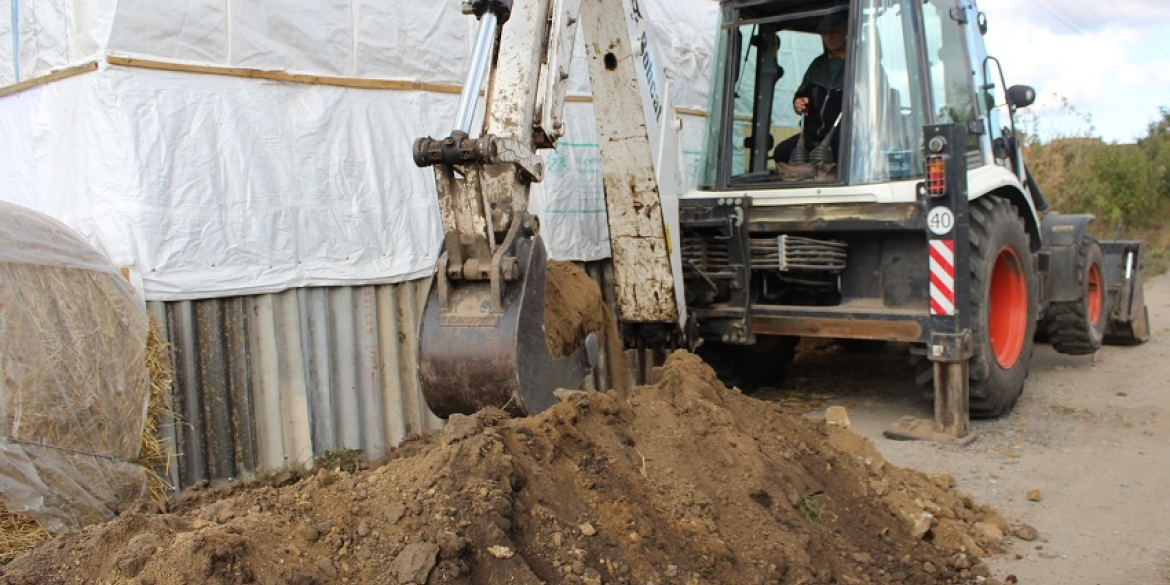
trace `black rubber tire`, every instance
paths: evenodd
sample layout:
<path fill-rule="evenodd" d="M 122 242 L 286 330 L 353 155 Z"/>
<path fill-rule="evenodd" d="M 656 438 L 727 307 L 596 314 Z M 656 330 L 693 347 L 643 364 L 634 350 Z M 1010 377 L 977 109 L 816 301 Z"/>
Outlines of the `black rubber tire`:
<path fill-rule="evenodd" d="M 795 349 L 799 341 L 799 337 L 775 336 L 758 336 L 756 345 L 737 345 L 708 341 L 698 348 L 696 353 L 714 369 L 721 382 L 728 387 L 735 387 L 748 394 L 754 393 L 777 384 L 795 357 Z"/>
<path fill-rule="evenodd" d="M 1034 345 L 1038 307 L 1038 287 L 1029 235 L 1020 216 L 1011 202 L 990 194 L 970 203 L 970 305 L 968 309 L 972 331 L 973 353 L 969 363 L 969 410 L 972 418 L 997 418 L 1010 412 L 1021 394 L 1028 372 Z M 1027 314 L 1025 330 L 1017 359 L 1005 369 L 994 355 L 989 327 L 991 281 L 998 255 L 1007 248 L 1012 249 L 1019 260 L 1027 295 Z M 929 389 L 933 389 L 933 364 L 923 353 L 911 356 L 917 368 L 916 381 Z"/>
<path fill-rule="evenodd" d="M 1082 285 L 1082 299 L 1070 302 L 1055 302 L 1050 305 L 1040 327 L 1047 333 L 1048 339 L 1057 352 L 1069 355 L 1085 355 L 1095 353 L 1101 346 L 1108 319 L 1106 308 L 1107 293 L 1104 289 L 1104 260 L 1102 252 L 1095 238 L 1084 236 L 1078 246 L 1077 279 Z M 1096 282 L 1097 323 L 1093 323 L 1090 318 L 1094 297 L 1091 293 L 1090 273 L 1095 269 L 1097 277 Z"/>

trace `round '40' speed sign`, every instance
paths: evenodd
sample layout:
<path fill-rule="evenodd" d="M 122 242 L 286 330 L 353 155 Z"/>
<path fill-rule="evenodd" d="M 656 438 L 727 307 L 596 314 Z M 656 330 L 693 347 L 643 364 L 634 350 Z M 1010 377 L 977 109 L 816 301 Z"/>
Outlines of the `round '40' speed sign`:
<path fill-rule="evenodd" d="M 939 206 L 930 210 L 927 219 L 927 226 L 930 231 L 937 235 L 945 235 L 949 233 L 954 229 L 955 219 L 953 212 L 948 207 Z"/>

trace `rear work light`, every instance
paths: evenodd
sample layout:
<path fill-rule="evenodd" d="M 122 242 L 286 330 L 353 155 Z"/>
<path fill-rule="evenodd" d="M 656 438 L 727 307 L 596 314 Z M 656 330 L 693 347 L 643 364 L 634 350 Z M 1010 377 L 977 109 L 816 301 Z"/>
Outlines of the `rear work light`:
<path fill-rule="evenodd" d="M 945 176 L 946 168 L 946 161 L 944 156 L 929 156 L 926 162 L 926 184 L 928 192 L 932 197 L 942 197 L 946 192 L 946 180 Z"/>

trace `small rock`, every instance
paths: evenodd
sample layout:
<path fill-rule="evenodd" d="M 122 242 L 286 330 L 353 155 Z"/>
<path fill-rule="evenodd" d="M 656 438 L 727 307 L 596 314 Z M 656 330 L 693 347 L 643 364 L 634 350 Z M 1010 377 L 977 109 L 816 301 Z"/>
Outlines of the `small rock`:
<path fill-rule="evenodd" d="M 586 570 L 582 578 L 583 585 L 602 585 L 602 579 L 600 573 L 594 569 L 591 568 Z"/>
<path fill-rule="evenodd" d="M 859 563 L 868 564 L 873 562 L 873 558 L 869 554 L 862 552 L 852 553 L 853 560 Z"/>
<path fill-rule="evenodd" d="M 1039 489 L 1032 489 L 1027 492 L 1026 496 L 1029 501 L 1038 502 L 1042 500 L 1042 495 Z"/>
<path fill-rule="evenodd" d="M 298 528 L 296 532 L 301 539 L 306 543 L 311 544 L 317 541 L 320 535 L 319 531 L 313 526 L 303 525 Z"/>
<path fill-rule="evenodd" d="M 555 547 L 559 548 L 563 546 L 564 540 L 564 535 L 560 532 L 555 532 L 552 536 L 552 541 Z"/>
<path fill-rule="evenodd" d="M 915 539 L 923 539 L 932 526 L 934 516 L 928 512 L 922 512 L 922 514 L 915 519 L 911 529 L 911 536 Z"/>
<path fill-rule="evenodd" d="M 385 509 L 386 518 L 389 525 L 396 525 L 406 513 L 406 506 L 401 502 L 391 502 Z"/>
<path fill-rule="evenodd" d="M 510 559 L 516 554 L 511 548 L 504 546 L 490 546 L 487 550 L 491 555 L 498 559 Z"/>
<path fill-rule="evenodd" d="M 969 534 L 962 534 L 960 538 L 961 545 L 965 548 L 967 553 L 979 557 L 984 556 L 986 553 L 974 540 Z"/>
<path fill-rule="evenodd" d="M 482 432 L 483 428 L 482 424 L 478 418 L 459 414 L 454 414 L 449 417 L 443 431 L 443 437 L 442 439 L 444 444 L 453 444 Z"/>
<path fill-rule="evenodd" d="M 933 474 L 928 476 L 928 477 L 936 486 L 945 491 L 951 490 L 955 485 L 955 481 L 954 477 L 948 474 Z"/>
<path fill-rule="evenodd" d="M 406 546 L 397 556 L 391 564 L 390 569 L 392 574 L 400 583 L 425 583 L 436 564 L 440 547 L 433 543 L 414 543 Z"/>
<path fill-rule="evenodd" d="M 677 577 L 678 573 L 678 567 L 672 564 L 667 566 L 664 572 L 664 575 L 669 578 Z"/>
<path fill-rule="evenodd" d="M 359 537 L 366 538 L 370 533 L 370 529 L 368 524 L 365 520 L 361 520 L 358 525 L 356 529 L 356 533 Z"/>
<path fill-rule="evenodd" d="M 586 523 L 580 525 L 579 529 L 582 534 L 587 537 L 591 537 L 597 534 L 596 528 L 590 523 L 586 522 Z"/>
<path fill-rule="evenodd" d="M 580 390 L 558 389 L 553 391 L 554 397 L 560 402 L 569 402 L 578 397 L 584 396 L 586 393 Z"/>
<path fill-rule="evenodd" d="M 998 543 L 1002 541 L 1004 535 L 1001 529 L 993 523 L 987 522 L 977 522 L 974 526 L 975 530 L 987 540 L 993 543 Z"/>
<path fill-rule="evenodd" d="M 214 526 L 215 522 L 202 519 L 195 519 L 192 524 L 192 528 L 195 530 L 200 530 L 209 527 Z"/>
<path fill-rule="evenodd" d="M 271 486 L 278 488 L 285 487 L 296 483 L 300 479 L 298 473 L 292 469 L 286 469 L 273 476 L 270 482 Z"/>
<path fill-rule="evenodd" d="M 923 562 L 923 570 L 929 574 L 933 574 L 937 571 L 937 567 L 930 561 Z"/>
<path fill-rule="evenodd" d="M 990 507 L 985 506 L 981 508 L 980 519 L 981 521 L 993 524 L 999 529 L 1001 533 L 1009 533 L 1010 527 L 1006 521 L 999 513 Z"/>
<path fill-rule="evenodd" d="M 451 530 L 445 530 L 440 532 L 436 536 L 436 543 L 440 548 L 440 558 L 445 559 L 451 559 L 463 557 L 467 551 L 471 549 L 471 542 L 466 538 Z"/>
<path fill-rule="evenodd" d="M 978 577 L 986 578 L 990 577 L 990 570 L 989 566 L 985 563 L 979 562 L 970 569 L 973 576 Z"/>
<path fill-rule="evenodd" d="M 826 409 L 825 418 L 827 425 L 840 427 L 846 429 L 851 428 L 851 423 L 846 408 L 839 406 L 831 406 Z"/>
<path fill-rule="evenodd" d="M 1016 537 L 1026 541 L 1035 541 L 1039 536 L 1038 531 L 1033 527 L 1026 524 L 1021 525 L 1016 527 L 1013 532 Z"/>

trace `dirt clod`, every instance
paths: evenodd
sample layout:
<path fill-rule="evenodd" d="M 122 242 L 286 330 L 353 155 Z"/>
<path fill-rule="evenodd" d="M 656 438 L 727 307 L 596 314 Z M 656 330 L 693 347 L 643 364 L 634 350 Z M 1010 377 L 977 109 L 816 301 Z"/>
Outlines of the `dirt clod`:
<path fill-rule="evenodd" d="M 1014 528 L 1013 533 L 1019 539 L 1026 541 L 1033 541 L 1039 538 L 1039 533 L 1035 528 L 1027 524 L 1023 524 Z"/>
<path fill-rule="evenodd" d="M 440 547 L 432 543 L 416 543 L 407 546 L 398 555 L 391 565 L 391 571 L 400 583 L 425 583 L 436 563 Z"/>

